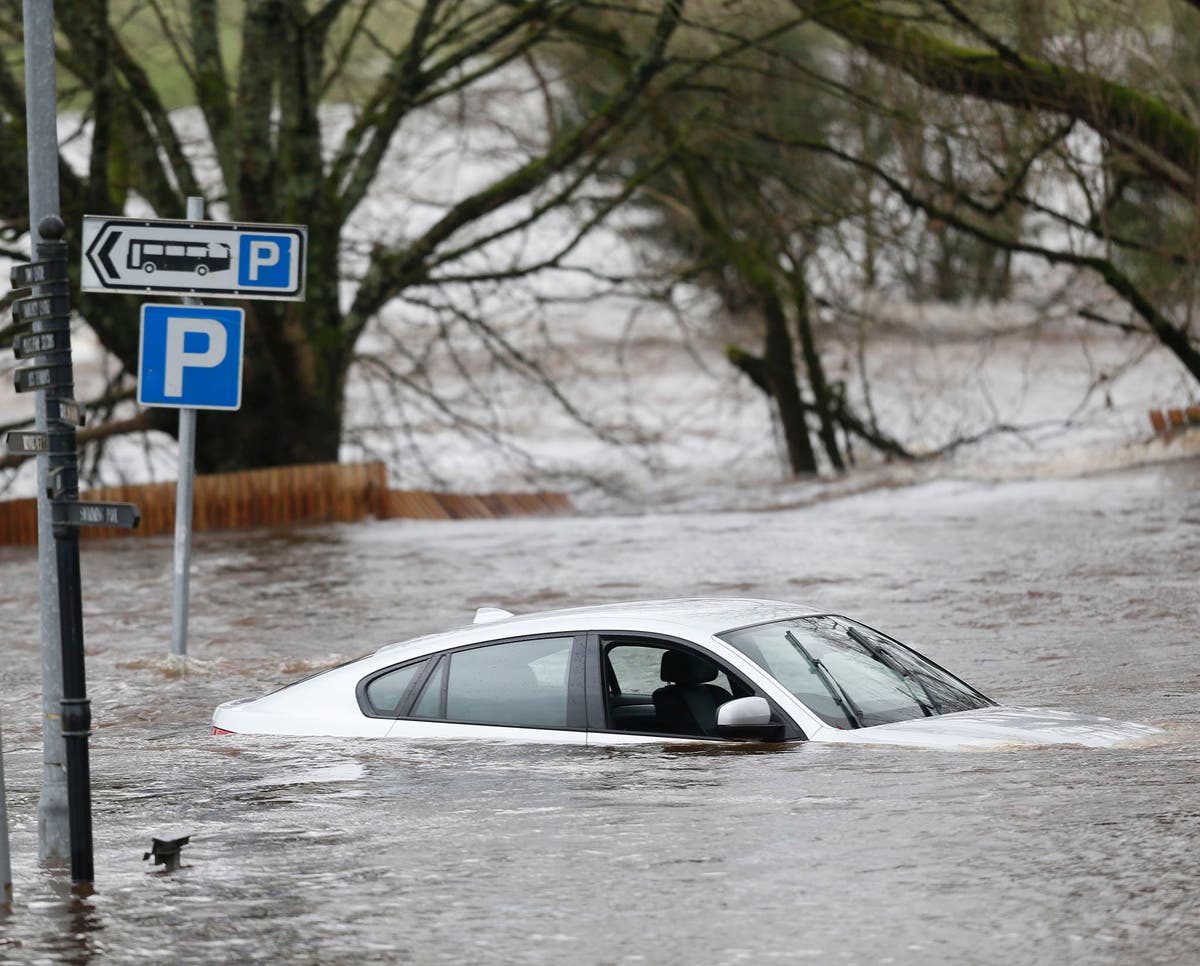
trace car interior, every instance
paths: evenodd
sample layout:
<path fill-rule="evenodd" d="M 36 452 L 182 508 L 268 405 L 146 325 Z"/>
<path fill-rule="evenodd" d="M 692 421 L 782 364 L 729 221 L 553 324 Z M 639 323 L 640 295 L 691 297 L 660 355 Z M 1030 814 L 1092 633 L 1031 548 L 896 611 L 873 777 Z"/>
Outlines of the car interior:
<path fill-rule="evenodd" d="M 733 698 L 753 695 L 752 688 L 711 661 L 692 651 L 663 644 L 625 640 L 605 643 L 603 664 L 608 722 L 611 730 L 716 738 L 716 708 Z"/>

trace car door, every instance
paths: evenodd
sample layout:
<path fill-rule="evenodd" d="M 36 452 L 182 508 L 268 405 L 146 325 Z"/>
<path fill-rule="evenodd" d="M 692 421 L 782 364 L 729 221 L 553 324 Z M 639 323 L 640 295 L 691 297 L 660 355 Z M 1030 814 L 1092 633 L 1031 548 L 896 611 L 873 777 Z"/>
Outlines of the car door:
<path fill-rule="evenodd" d="M 481 643 L 447 651 L 424 660 L 407 681 L 398 679 L 390 690 L 402 692 L 395 705 L 389 737 L 467 738 L 584 745 L 587 736 L 583 694 L 584 636 L 572 634 L 556 634 Z M 381 671 L 359 685 L 363 695 L 385 694 L 389 673 L 399 675 L 406 665 Z M 380 699 L 385 711 L 387 699 Z"/>
<path fill-rule="evenodd" d="M 589 745 L 611 745 L 653 742 L 672 743 L 727 740 L 714 733 L 716 709 L 724 702 L 740 697 L 759 696 L 768 699 L 774 719 L 784 725 L 784 740 L 804 738 L 800 728 L 761 687 L 718 655 L 690 641 L 645 633 L 602 632 L 589 635 L 586 652 L 585 672 Z M 686 711 L 682 720 L 677 714 Z"/>

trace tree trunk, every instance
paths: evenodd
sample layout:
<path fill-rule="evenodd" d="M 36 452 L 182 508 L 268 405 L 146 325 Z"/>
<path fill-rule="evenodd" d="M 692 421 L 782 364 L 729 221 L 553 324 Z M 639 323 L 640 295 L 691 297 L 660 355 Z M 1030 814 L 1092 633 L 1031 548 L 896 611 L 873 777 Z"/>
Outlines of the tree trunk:
<path fill-rule="evenodd" d="M 809 383 L 813 393 L 815 407 L 819 420 L 819 436 L 832 466 L 839 472 L 845 472 L 845 464 L 837 441 L 834 412 L 837 403 L 828 384 L 812 330 L 806 284 L 802 266 L 790 275 L 793 288 L 798 330 Z"/>
<path fill-rule="evenodd" d="M 213 412 L 198 420 L 197 467 L 204 471 L 337 461 L 344 413 L 343 397 L 347 372 L 353 355 L 342 334 L 342 320 L 337 297 L 337 232 L 315 219 L 310 227 L 307 266 L 306 298 L 303 303 L 268 301 L 245 302 L 246 322 L 242 408 L 236 413 Z"/>
<path fill-rule="evenodd" d="M 811 474 L 817 471 L 815 455 L 811 442 L 796 374 L 793 345 L 784 311 L 776 294 L 772 292 L 765 301 L 764 312 L 766 327 L 763 358 L 765 375 L 780 421 L 787 449 L 790 469 L 794 475 Z"/>
<path fill-rule="evenodd" d="M 337 461 L 341 434 L 341 392 L 323 397 L 315 394 L 290 396 L 277 392 L 272 380 L 247 378 L 243 386 L 242 408 L 236 412 L 206 411 L 198 414 L 197 427 L 196 467 L 198 472 L 217 472 L 271 466 Z"/>

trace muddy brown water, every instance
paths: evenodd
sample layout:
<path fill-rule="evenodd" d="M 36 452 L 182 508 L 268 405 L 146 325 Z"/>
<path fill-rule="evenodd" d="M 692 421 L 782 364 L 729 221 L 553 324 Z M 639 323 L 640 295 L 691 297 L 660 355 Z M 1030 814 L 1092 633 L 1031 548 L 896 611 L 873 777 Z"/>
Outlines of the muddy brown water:
<path fill-rule="evenodd" d="M 40 741 L 35 557 L 27 550 L 0 549 L 0 692 L 16 901 L 0 922 L 0 961 L 19 963 L 829 963 L 1195 963 L 1200 945 L 1200 464 L 1192 460 L 1085 479 L 998 483 L 944 482 L 874 492 L 798 509 L 489 521 L 387 523 L 248 534 L 200 534 L 195 542 L 190 667 L 182 678 L 169 672 L 171 541 L 92 542 L 83 552 L 97 874 L 96 895 L 80 900 L 36 860 Z M 594 601 L 681 595 L 766 596 L 818 604 L 886 629 L 1006 703 L 1057 707 L 1161 724 L 1164 737 L 1144 747 L 1108 750 L 1050 748 L 969 753 L 798 745 L 773 750 L 725 748 L 602 750 L 535 746 L 209 736 L 211 709 L 400 638 L 466 621 L 480 603 L 524 611 Z M 141 857 L 154 834 L 190 831 L 185 869 L 155 876 Z"/>

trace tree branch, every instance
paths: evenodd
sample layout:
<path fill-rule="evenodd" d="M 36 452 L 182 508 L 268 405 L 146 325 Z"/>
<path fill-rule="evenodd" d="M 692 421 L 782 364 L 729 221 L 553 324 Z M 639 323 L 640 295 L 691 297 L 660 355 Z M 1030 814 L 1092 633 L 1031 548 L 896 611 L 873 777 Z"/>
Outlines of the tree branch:
<path fill-rule="evenodd" d="M 1073 265 L 1090 269 L 1100 275 L 1110 287 L 1140 315 L 1163 345 L 1170 349 L 1196 379 L 1200 381 L 1200 350 L 1191 341 L 1187 330 L 1172 323 L 1137 286 L 1134 281 L 1109 259 L 1046 247 L 999 235 L 985 227 L 963 217 L 957 212 L 921 196 L 877 164 L 852 155 L 825 142 L 795 139 L 792 144 L 830 155 L 856 167 L 870 172 L 883 182 L 909 206 L 1001 249 L 1039 256 L 1052 263 Z"/>
<path fill-rule="evenodd" d="M 373 314 L 406 286 L 425 276 L 427 261 L 440 245 L 461 228 L 524 195 L 570 165 L 599 143 L 620 123 L 650 82 L 666 65 L 666 47 L 679 24 L 684 0 L 664 0 L 652 39 L 624 85 L 604 102 L 589 118 L 554 141 L 543 156 L 534 159 L 470 197 L 456 204 L 418 240 L 402 252 L 376 251 L 343 324 L 344 337 L 353 342 Z"/>
<path fill-rule="evenodd" d="M 1139 146 L 1144 163 L 1161 162 L 1160 174 L 1169 172 L 1172 186 L 1190 199 L 1200 194 L 1200 130 L 1178 111 L 1148 93 L 1073 68 L 1018 54 L 963 47 L 911 26 L 913 21 L 886 12 L 875 0 L 791 0 L 796 7 L 855 46 L 861 47 L 883 62 L 906 72 L 921 85 L 954 94 L 964 94 L 1029 110 L 1042 110 L 1069 116 L 1085 122 L 1102 135 L 1120 143 Z"/>
<path fill-rule="evenodd" d="M 191 0 L 190 6 L 192 55 L 194 62 L 192 77 L 193 88 L 198 105 L 204 117 L 226 185 L 231 209 L 238 210 L 235 130 L 230 99 L 230 86 L 220 48 L 219 15 L 217 0 Z"/>
<path fill-rule="evenodd" d="M 160 419 L 153 410 L 145 410 L 128 419 L 112 421 L 80 430 L 77 435 L 78 444 L 82 445 L 123 435 L 127 435 L 161 428 L 158 424 Z M 15 467 L 34 457 L 21 454 L 10 454 L 0 457 L 0 470 Z"/>

